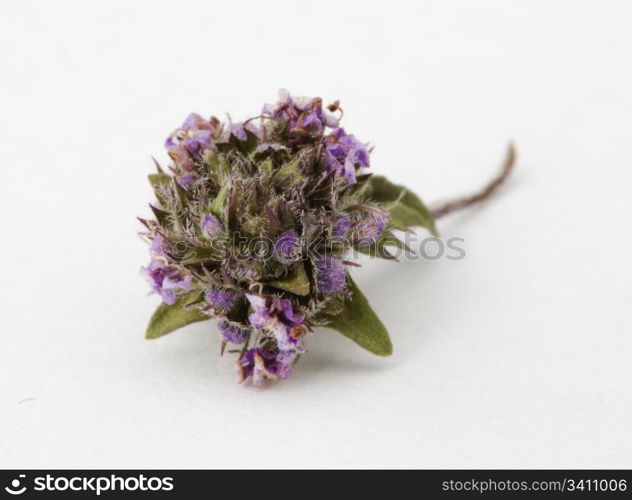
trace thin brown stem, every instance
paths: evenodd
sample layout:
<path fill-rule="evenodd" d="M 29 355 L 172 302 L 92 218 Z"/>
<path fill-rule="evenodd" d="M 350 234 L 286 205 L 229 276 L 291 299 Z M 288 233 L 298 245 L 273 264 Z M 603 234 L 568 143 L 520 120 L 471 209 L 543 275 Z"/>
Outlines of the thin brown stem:
<path fill-rule="evenodd" d="M 516 158 L 516 151 L 512 142 L 508 147 L 507 153 L 500 173 L 479 192 L 471 196 L 448 202 L 432 210 L 432 214 L 435 219 L 439 218 L 481 202 L 491 197 L 505 181 L 513 169 Z"/>

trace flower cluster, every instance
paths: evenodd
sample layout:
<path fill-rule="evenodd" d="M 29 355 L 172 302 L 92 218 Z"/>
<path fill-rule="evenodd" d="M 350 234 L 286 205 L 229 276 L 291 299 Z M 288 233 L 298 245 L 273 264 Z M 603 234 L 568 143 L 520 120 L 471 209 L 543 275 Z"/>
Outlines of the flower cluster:
<path fill-rule="evenodd" d="M 149 176 L 156 197 L 152 219 L 142 219 L 151 248 L 151 262 L 141 271 L 153 289 L 171 309 L 217 318 L 219 331 L 225 343 L 238 346 L 237 370 L 241 381 L 250 378 L 255 385 L 289 376 L 298 357 L 306 351 L 305 340 L 315 326 L 326 324 L 351 294 L 347 269 L 350 249 L 363 250 L 376 244 L 389 225 L 389 214 L 370 197 L 367 188 L 369 152 L 365 144 L 339 126 L 339 103 L 324 107 L 321 98 L 299 98 L 281 90 L 277 104 L 265 105 L 260 115 L 240 123 L 225 123 L 193 113 L 166 140 L 165 146 L 172 163 L 167 171 L 158 166 L 158 172 Z"/>

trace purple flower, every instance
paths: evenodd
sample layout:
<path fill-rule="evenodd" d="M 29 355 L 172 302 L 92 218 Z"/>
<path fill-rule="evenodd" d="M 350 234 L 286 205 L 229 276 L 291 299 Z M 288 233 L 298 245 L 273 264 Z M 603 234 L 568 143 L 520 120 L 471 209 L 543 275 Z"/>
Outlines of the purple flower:
<path fill-rule="evenodd" d="M 210 146 L 213 135 L 217 129 L 218 123 L 216 119 L 206 120 L 198 114 L 192 112 L 183 123 L 181 127 L 175 130 L 165 141 L 165 146 L 170 157 L 179 165 L 186 170 L 190 170 L 193 166 L 192 158 L 199 158 L 204 148 Z"/>
<path fill-rule="evenodd" d="M 227 309 L 231 308 L 234 304 L 237 298 L 238 294 L 232 291 L 227 291 L 220 289 L 215 288 L 211 288 L 206 292 L 205 296 L 208 303 L 213 306 L 219 308 L 223 309 Z"/>
<path fill-rule="evenodd" d="M 303 324 L 305 317 L 303 314 L 295 313 L 290 299 L 282 299 L 278 297 L 264 297 L 250 294 L 246 294 L 246 298 L 249 300 L 254 312 L 249 315 L 249 320 L 252 325 L 257 328 L 270 330 L 275 336 L 280 350 L 297 350 L 302 352 L 304 350 L 301 344 L 301 339 L 307 332 L 307 326 Z"/>
<path fill-rule="evenodd" d="M 279 92 L 279 100 L 275 105 L 265 104 L 263 110 L 263 114 L 268 116 L 274 120 L 280 122 L 289 122 L 289 132 L 300 137 L 293 137 L 293 142 L 298 143 L 302 143 L 301 136 L 320 137 L 326 127 L 334 128 L 338 126 L 338 122 L 336 118 L 330 115 L 323 110 L 321 98 L 297 97 L 292 97 L 286 90 L 282 89 Z"/>
<path fill-rule="evenodd" d="M 207 214 L 202 217 L 201 222 L 201 228 L 203 232 L 207 237 L 212 238 L 217 236 L 221 234 L 223 230 L 223 227 L 220 221 L 214 216 L 210 214 Z"/>
<path fill-rule="evenodd" d="M 257 328 L 263 329 L 274 324 L 274 319 L 271 314 L 267 304 L 269 300 L 264 297 L 251 294 L 245 294 L 252 307 L 254 312 L 248 316 L 251 324 Z"/>
<path fill-rule="evenodd" d="M 220 321 L 218 324 L 218 328 L 223 337 L 225 341 L 235 344 L 243 344 L 248 339 L 250 335 L 250 331 L 246 328 L 238 325 L 232 324 L 226 321 Z"/>
<path fill-rule="evenodd" d="M 276 380 L 290 376 L 292 372 L 292 366 L 295 361 L 298 353 L 289 351 L 280 351 L 277 355 L 273 354 L 267 353 L 261 349 L 255 348 L 246 351 L 237 362 L 237 371 L 241 382 L 252 376 L 252 383 L 257 387 L 261 387 L 266 379 Z"/>
<path fill-rule="evenodd" d="M 279 351 L 276 357 L 276 364 L 275 371 L 278 377 L 283 378 L 289 377 L 292 373 L 292 367 L 298 357 L 299 353 L 296 351 Z"/>
<path fill-rule="evenodd" d="M 282 121 L 289 120 L 289 112 L 293 105 L 293 101 L 289 93 L 286 89 L 279 89 L 279 98 L 276 104 L 265 104 L 263 107 L 262 114 L 267 115 L 277 121 Z"/>
<path fill-rule="evenodd" d="M 358 246 L 363 247 L 370 246 L 376 242 L 384 230 L 390 216 L 385 212 L 376 208 L 372 208 L 364 212 L 358 221 L 355 223 L 353 228 L 354 238 L 357 242 Z"/>
<path fill-rule="evenodd" d="M 191 290 L 191 276 L 187 273 L 174 266 L 166 264 L 163 259 L 153 258 L 147 267 L 141 268 L 141 273 L 149 283 L 153 291 L 161 296 L 164 302 L 169 305 L 173 305 L 177 298 L 177 291 L 182 290 Z"/>
<path fill-rule="evenodd" d="M 185 189 L 187 189 L 198 179 L 195 175 L 188 173 L 178 179 L 178 184 Z"/>
<path fill-rule="evenodd" d="M 286 260 L 293 258 L 301 251 L 301 243 L 295 231 L 293 230 L 289 230 L 282 233 L 278 238 L 274 244 L 274 253 L 278 258 Z"/>
<path fill-rule="evenodd" d="M 244 124 L 242 121 L 238 123 L 232 123 L 228 125 L 227 135 L 224 140 L 226 141 L 232 136 L 233 136 L 242 141 L 246 141 L 248 138 L 248 132 L 257 137 L 261 139 L 261 132 L 257 126 L 250 122 Z"/>
<path fill-rule="evenodd" d="M 150 248 L 150 253 L 154 256 L 165 256 L 165 246 L 163 238 L 160 234 L 156 234 L 153 239 Z"/>
<path fill-rule="evenodd" d="M 356 166 L 363 167 L 370 167 L 370 162 L 369 153 L 365 146 L 352 135 L 347 135 L 343 128 L 338 128 L 331 134 L 324 138 L 325 144 L 324 159 L 328 170 L 336 175 L 340 175 L 350 184 L 356 183 L 356 175 L 355 170 Z"/>
<path fill-rule="evenodd" d="M 149 266 L 141 268 L 141 274 L 149 283 L 153 291 L 161 296 L 164 302 L 170 305 L 174 304 L 177 298 L 177 290 L 190 290 L 191 286 L 191 276 L 184 271 L 168 263 L 164 239 L 161 234 L 156 234 L 153 239 L 150 250 L 152 256 Z"/>
<path fill-rule="evenodd" d="M 336 217 L 332 231 L 332 237 L 339 238 L 344 238 L 347 234 L 352 224 L 351 219 L 347 216 L 343 214 L 340 214 Z"/>
<path fill-rule="evenodd" d="M 315 261 L 316 273 L 316 283 L 319 291 L 323 293 L 332 293 L 339 292 L 344 286 L 346 278 L 344 266 L 341 261 L 330 256 L 323 256 Z"/>

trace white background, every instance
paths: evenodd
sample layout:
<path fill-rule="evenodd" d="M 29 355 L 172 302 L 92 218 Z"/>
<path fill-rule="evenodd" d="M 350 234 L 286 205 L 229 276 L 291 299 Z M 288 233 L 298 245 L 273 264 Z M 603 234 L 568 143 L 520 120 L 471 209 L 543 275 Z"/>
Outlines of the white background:
<path fill-rule="evenodd" d="M 239 2 L 3 2 L 0 19 L 0 338 L 0 467 L 632 467 L 632 278 L 631 152 L 632 72 L 630 64 L 632 5 L 624 1 L 442 1 L 401 2 Z M 475 189 L 496 172 L 509 138 L 519 146 L 519 163 L 514 176 L 492 203 L 439 222 L 443 237 L 463 236 L 468 257 L 460 261 L 370 262 L 354 274 L 392 335 L 396 351 L 389 360 L 370 356 L 343 337 L 325 330 L 314 334 L 293 378 L 260 390 L 236 384 L 232 356 L 218 357 L 219 338 L 213 323 L 196 324 L 156 342 L 142 339 L 146 323 L 158 301 L 137 272 L 149 258 L 134 216 L 147 215 L 151 192 L 145 177 L 152 169 L 151 154 L 164 161 L 163 139 L 191 111 L 243 119 L 258 113 L 263 102 L 272 102 L 281 86 L 298 95 L 322 95 L 326 102 L 341 99 L 346 129 L 375 145 L 372 169 L 412 188 L 430 203 Z"/>

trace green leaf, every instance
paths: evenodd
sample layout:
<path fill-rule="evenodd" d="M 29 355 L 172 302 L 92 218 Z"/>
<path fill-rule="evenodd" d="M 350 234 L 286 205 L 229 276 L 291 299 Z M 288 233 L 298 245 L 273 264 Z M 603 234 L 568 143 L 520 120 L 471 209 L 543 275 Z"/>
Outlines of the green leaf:
<path fill-rule="evenodd" d="M 150 204 L 150 207 L 159 224 L 164 227 L 171 227 L 172 224 L 169 213 L 158 208 Z"/>
<path fill-rule="evenodd" d="M 171 180 L 171 176 L 167 174 L 162 171 L 154 174 L 147 175 L 149 182 L 153 189 L 154 193 L 156 197 L 162 205 L 165 205 L 167 200 L 164 195 L 164 189 L 170 185 Z"/>
<path fill-rule="evenodd" d="M 172 183 L 172 188 L 179 206 L 181 208 L 186 207 L 188 202 L 188 196 L 185 190 L 178 182 L 174 176 Z"/>
<path fill-rule="evenodd" d="M 225 160 L 224 156 L 217 153 L 211 150 L 206 150 L 204 155 L 204 159 L 209 169 L 214 175 L 219 182 L 219 184 L 224 184 L 224 179 L 229 175 L 231 171 L 231 167 L 229 163 Z"/>
<path fill-rule="evenodd" d="M 377 257 L 389 260 L 398 260 L 396 256 L 386 249 L 387 246 L 393 246 L 401 250 L 411 251 L 402 241 L 389 231 L 383 231 L 377 241 L 371 245 L 362 247 L 358 246 L 357 250 L 372 257 Z"/>
<path fill-rule="evenodd" d="M 426 228 L 435 236 L 438 234 L 436 228 L 434 219 L 431 213 L 418 196 L 403 186 L 394 184 L 382 176 L 373 176 L 366 181 L 369 186 L 369 193 L 372 200 L 383 204 L 390 214 L 393 223 L 397 226 L 420 226 Z"/>
<path fill-rule="evenodd" d="M 160 173 L 164 173 L 164 171 L 155 157 L 151 156 L 151 158 L 156 168 L 156 170 L 160 175 Z"/>
<path fill-rule="evenodd" d="M 260 170 L 265 174 L 271 174 L 273 170 L 273 162 L 271 158 L 267 158 L 269 159 L 264 160 L 261 164 Z"/>
<path fill-rule="evenodd" d="M 302 262 L 298 262 L 298 263 L 291 272 L 285 278 L 276 280 L 269 282 L 271 286 L 299 295 L 307 295 L 310 290 L 310 285 L 304 266 Z"/>
<path fill-rule="evenodd" d="M 153 339 L 158 338 L 189 324 L 209 319 L 209 317 L 196 308 L 187 308 L 186 306 L 196 301 L 199 297 L 194 297 L 188 295 L 177 300 L 175 304 L 170 306 L 163 303 L 158 307 L 152 316 L 148 325 L 145 335 L 145 339 Z"/>
<path fill-rule="evenodd" d="M 219 218 L 223 217 L 224 204 L 227 197 L 230 185 L 227 181 L 221 188 L 219 192 L 213 201 L 210 207 L 210 212 L 215 216 Z"/>
<path fill-rule="evenodd" d="M 392 354 L 392 345 L 387 330 L 370 306 L 367 300 L 350 276 L 348 276 L 348 288 L 352 295 L 350 299 L 345 300 L 343 308 L 339 314 L 325 317 L 329 322 L 326 327 L 336 330 L 372 353 L 381 356 L 387 356 Z"/>
<path fill-rule="evenodd" d="M 210 261 L 216 261 L 221 260 L 222 254 L 217 248 L 212 246 L 208 247 L 203 247 L 193 246 L 187 242 L 181 240 L 181 246 L 187 249 L 181 259 L 181 263 L 184 265 L 191 265 L 198 264 Z"/>
<path fill-rule="evenodd" d="M 171 176 L 163 172 L 157 173 L 148 175 L 148 179 L 152 187 L 156 188 L 157 187 L 164 187 L 170 185 L 171 180 Z"/>
<path fill-rule="evenodd" d="M 301 181 L 303 178 L 299 170 L 301 160 L 300 156 L 288 162 L 283 165 L 274 173 L 273 180 L 277 185 L 283 185 L 295 183 Z"/>

